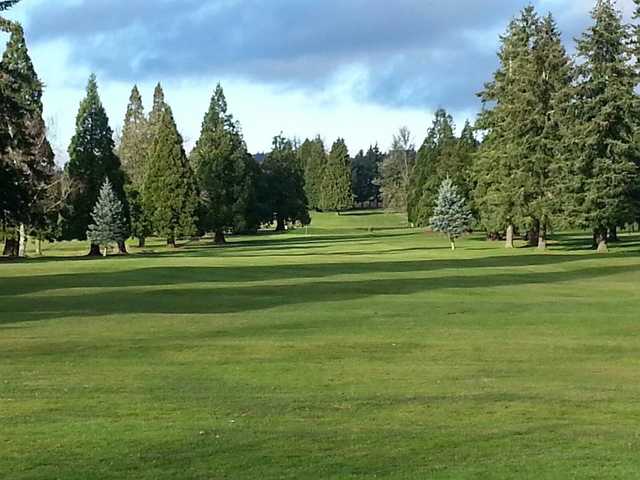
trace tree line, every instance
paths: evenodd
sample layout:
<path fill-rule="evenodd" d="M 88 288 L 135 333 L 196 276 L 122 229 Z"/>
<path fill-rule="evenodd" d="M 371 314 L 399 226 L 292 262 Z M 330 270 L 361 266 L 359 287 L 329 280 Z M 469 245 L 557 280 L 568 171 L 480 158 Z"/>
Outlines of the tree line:
<path fill-rule="evenodd" d="M 231 114 L 221 85 L 215 88 L 194 149 L 188 154 L 161 85 L 155 88 L 151 112 L 146 114 L 138 87 L 133 87 L 120 136 L 115 138 L 92 74 L 76 118 L 76 131 L 68 148 L 69 161 L 62 170 L 55 165 L 42 114 L 42 87 L 30 59 L 21 26 L 2 19 L 0 27 L 11 34 L 0 64 L 0 223 L 8 235 L 4 254 L 23 255 L 28 234 L 40 239 L 86 239 L 99 229 L 95 217 L 108 218 L 106 205 L 96 206 L 106 184 L 119 204 L 123 223 L 117 226 L 119 251 L 126 252 L 125 238 L 136 237 L 142 247 L 149 235 L 163 236 L 171 246 L 179 239 L 213 234 L 216 243 L 224 243 L 226 233 L 248 233 L 270 224 L 279 232 L 291 224 L 309 224 L 311 210 L 343 212 L 357 206 L 380 206 L 406 212 L 411 225 L 434 226 L 433 218 L 446 218 L 442 205 L 469 205 L 474 228 L 485 230 L 490 238 L 502 239 L 512 248 L 516 234 L 545 249 L 550 232 L 563 228 L 591 229 L 595 247 L 604 252 L 620 228 L 640 218 L 640 102 L 636 92 L 640 79 L 640 0 L 630 25 L 625 23 L 613 0 L 597 0 L 591 13 L 592 23 L 577 41 L 575 57 L 568 56 L 552 14 L 540 17 L 531 5 L 523 9 L 500 38 L 499 67 L 478 95 L 483 107 L 473 126 L 468 120 L 459 131 L 445 109 L 438 109 L 419 149 L 413 144 L 410 131 L 401 127 L 385 154 L 376 145 L 351 157 L 344 138 L 336 140 L 328 150 L 320 137 L 300 141 L 279 135 L 274 138 L 271 151 L 262 158 L 249 154 L 240 125 Z M 100 254 L 100 245 L 92 240 L 91 255 Z M 17 2 L 0 2 L 0 11 Z"/>

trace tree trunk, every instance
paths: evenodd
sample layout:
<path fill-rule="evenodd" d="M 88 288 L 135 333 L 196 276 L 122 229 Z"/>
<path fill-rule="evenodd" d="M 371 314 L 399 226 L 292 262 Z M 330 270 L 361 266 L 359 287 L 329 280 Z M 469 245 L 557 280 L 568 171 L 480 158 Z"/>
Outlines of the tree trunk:
<path fill-rule="evenodd" d="M 124 240 L 118 242 L 118 249 L 120 254 L 127 255 L 128 253 L 126 246 L 126 244 Z"/>
<path fill-rule="evenodd" d="M 177 247 L 176 243 L 175 238 L 167 238 L 167 246 L 172 247 L 170 248 L 175 248 Z"/>
<path fill-rule="evenodd" d="M 596 234 L 597 250 L 598 253 L 608 253 L 608 242 L 607 229 L 603 228 L 598 230 Z"/>
<path fill-rule="evenodd" d="M 146 243 L 146 238 L 144 237 L 139 237 L 138 242 L 138 248 L 144 248 Z"/>
<path fill-rule="evenodd" d="M 13 257 L 17 257 L 18 255 L 18 242 L 13 238 L 6 238 L 3 253 L 3 255 Z"/>
<path fill-rule="evenodd" d="M 455 251 L 456 248 L 455 239 L 451 238 L 449 238 L 451 246 L 451 250 L 454 251 Z"/>
<path fill-rule="evenodd" d="M 25 226 L 22 222 L 19 227 L 19 239 L 18 256 L 22 258 L 26 257 L 26 251 L 28 238 L 27 238 Z"/>
<path fill-rule="evenodd" d="M 619 242 L 618 231 L 617 226 L 611 226 L 609 229 L 608 241 L 611 242 Z"/>
<path fill-rule="evenodd" d="M 539 238 L 541 230 L 541 222 L 535 218 L 531 227 L 528 232 L 527 237 L 528 245 L 532 247 L 538 245 L 539 247 Z"/>
<path fill-rule="evenodd" d="M 547 247 L 547 231 L 546 226 L 542 225 L 539 231 L 538 240 L 538 248 L 544 251 Z"/>
<path fill-rule="evenodd" d="M 101 249 L 100 251 L 100 246 L 96 244 L 91 244 L 89 254 L 88 252 L 87 256 L 101 256 L 102 254 Z"/>
<path fill-rule="evenodd" d="M 38 256 L 42 256 L 42 240 L 40 236 L 38 236 L 36 240 L 36 255 Z"/>
<path fill-rule="evenodd" d="M 506 239 L 505 248 L 511 249 L 514 248 L 514 227 L 511 223 L 507 228 L 506 235 Z"/>
<path fill-rule="evenodd" d="M 219 230 L 215 232 L 214 239 L 214 243 L 217 245 L 224 245 L 226 242 L 225 235 L 223 230 Z"/>
<path fill-rule="evenodd" d="M 108 245 L 105 245 L 104 248 L 103 253 L 103 257 L 105 257 L 105 259 L 108 255 L 108 247 L 109 249 Z"/>
<path fill-rule="evenodd" d="M 277 223 L 275 231 L 277 232 L 281 232 L 285 231 L 285 222 L 284 218 L 278 217 L 277 219 Z"/>

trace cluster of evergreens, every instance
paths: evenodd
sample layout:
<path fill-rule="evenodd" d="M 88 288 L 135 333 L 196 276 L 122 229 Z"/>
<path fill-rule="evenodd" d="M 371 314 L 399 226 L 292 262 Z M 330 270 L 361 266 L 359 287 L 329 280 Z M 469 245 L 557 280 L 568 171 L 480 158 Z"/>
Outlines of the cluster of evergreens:
<path fill-rule="evenodd" d="M 434 122 L 415 158 L 406 130 L 394 138 L 394 147 L 382 166 L 382 190 L 386 205 L 407 209 L 409 220 L 418 225 L 429 225 L 434 212 L 439 186 L 448 177 L 472 206 L 477 225 L 494 238 L 506 238 L 507 247 L 513 247 L 514 236 L 519 232 L 533 244 L 545 249 L 548 234 L 552 228 L 580 228 L 593 230 L 595 248 L 606 252 L 608 241 L 617 239 L 617 229 L 638 221 L 640 209 L 640 99 L 636 91 L 640 80 L 640 0 L 635 0 L 637 8 L 632 25 L 626 25 L 613 0 L 598 0 L 592 12 L 593 23 L 577 41 L 575 59 L 569 58 L 551 13 L 540 19 L 532 6 L 527 7 L 509 25 L 501 40 L 499 68 L 480 94 L 484 106 L 474 128 L 467 123 L 457 138 L 451 117 L 443 110 L 436 112 Z M 482 142 L 475 140 L 474 131 L 479 132 Z"/>
<path fill-rule="evenodd" d="M 468 121 L 457 135 L 453 119 L 444 109 L 438 110 L 423 142 L 417 151 L 406 128 L 400 129 L 386 155 L 375 145 L 351 158 L 344 139 L 337 139 L 328 152 L 320 136 L 299 143 L 281 136 L 274 137 L 272 151 L 260 159 L 248 153 L 239 123 L 230 115 L 223 90 L 218 84 L 203 122 L 200 137 L 189 156 L 184 150 L 183 141 L 160 84 L 155 88 L 152 111 L 146 116 L 137 86 L 132 91 L 121 135 L 117 142 L 100 99 L 95 76 L 91 77 L 76 119 L 76 132 L 69 147 L 69 161 L 63 172 L 56 170 L 42 115 L 42 86 L 31 63 L 21 26 L 2 19 L 0 26 L 11 35 L 0 66 L 0 223 L 6 237 L 5 254 L 23 255 L 26 238 L 87 239 L 102 185 L 107 182 L 121 208 L 122 232 L 116 239 L 121 253 L 126 252 L 125 237 L 134 236 L 142 246 L 149 235 L 163 236 L 171 246 L 179 239 L 213 233 L 216 243 L 225 243 L 225 233 L 254 232 L 264 225 L 274 224 L 278 231 L 293 223 L 308 224 L 310 209 L 339 212 L 360 206 L 406 210 L 410 223 L 442 230 L 442 198 L 451 204 L 469 204 L 477 227 L 486 230 L 492 238 L 505 238 L 509 248 L 518 233 L 543 249 L 551 229 L 574 227 L 593 230 L 594 246 L 606 251 L 608 240 L 616 239 L 617 229 L 636 221 L 640 215 L 640 99 L 636 91 L 640 80 L 640 0 L 631 25 L 625 24 L 613 0 L 597 0 L 592 13 L 593 23 L 577 42 L 575 59 L 569 58 L 551 14 L 540 18 L 531 5 L 511 21 L 501 40 L 498 69 L 479 95 L 484 106 L 474 127 Z M 92 242 L 91 254 L 100 254 L 100 242 Z M 1 11 L 17 1 L 0 2 Z"/>

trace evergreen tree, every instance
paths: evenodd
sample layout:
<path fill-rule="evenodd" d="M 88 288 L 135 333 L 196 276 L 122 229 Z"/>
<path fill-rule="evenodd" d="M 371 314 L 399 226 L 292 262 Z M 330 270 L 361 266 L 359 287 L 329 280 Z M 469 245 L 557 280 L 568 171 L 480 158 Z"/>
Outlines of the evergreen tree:
<path fill-rule="evenodd" d="M 536 64 L 533 52 L 533 45 L 540 22 L 532 6 L 528 6 L 510 24 L 505 35 L 501 39 L 501 47 L 498 54 L 500 65 L 491 82 L 487 83 L 480 95 L 484 107 L 478 119 L 477 126 L 486 133 L 473 169 L 476 182 L 474 197 L 475 205 L 479 212 L 482 225 L 490 232 L 507 231 L 507 247 L 512 248 L 515 227 L 527 223 L 530 216 L 530 201 L 527 185 L 533 184 L 534 180 L 531 176 L 529 140 L 532 132 L 536 131 L 537 119 L 532 116 L 537 104 L 536 92 L 531 83 L 537 78 Z"/>
<path fill-rule="evenodd" d="M 528 170 L 528 177 L 532 180 L 524 185 L 529 202 L 529 214 L 532 226 L 529 235 L 530 244 L 538 243 L 538 248 L 546 249 L 547 235 L 558 210 L 558 199 L 563 197 L 564 193 L 557 183 L 558 170 L 560 166 L 557 160 L 562 151 L 559 113 L 566 98 L 572 94 L 573 66 L 563 46 L 560 33 L 551 14 L 548 14 L 539 25 L 533 45 L 533 55 L 535 62 L 536 74 L 532 82 L 536 101 L 532 102 L 534 107 L 530 115 L 535 119 L 534 128 L 529 129 L 529 135 L 521 139 L 527 143 L 529 152 L 528 161 L 524 165 Z"/>
<path fill-rule="evenodd" d="M 147 169 L 146 162 L 149 156 L 150 138 L 149 124 L 145 114 L 141 96 L 137 86 L 133 86 L 124 120 L 121 139 L 118 149 L 118 153 L 125 175 L 125 191 L 129 209 L 131 228 L 131 235 L 139 239 L 139 247 L 144 247 L 146 237 L 152 233 L 150 222 L 146 215 L 142 205 L 141 194 Z"/>
<path fill-rule="evenodd" d="M 15 105 L 14 116 L 9 122 L 12 135 L 17 141 L 12 142 L 7 152 L 9 164 L 14 166 L 18 171 L 20 179 L 20 190 L 23 196 L 20 209 L 14 212 L 14 219 L 20 223 L 20 241 L 19 255 L 23 257 L 26 244 L 26 223 L 31 231 L 43 228 L 46 221 L 45 209 L 48 189 L 52 181 L 55 167 L 53 153 L 46 136 L 46 127 L 43 119 L 42 84 L 38 78 L 29 55 L 22 27 L 18 24 L 11 24 L 11 35 L 2 59 L 2 74 L 4 78 L 3 93 L 8 97 L 9 105 Z M 23 137 L 17 139 L 16 132 Z"/>
<path fill-rule="evenodd" d="M 356 202 L 363 204 L 369 202 L 374 202 L 378 205 L 380 198 L 380 188 L 376 183 L 384 156 L 380 151 L 378 145 L 370 146 L 366 153 L 361 150 L 352 161 L 352 190 Z"/>
<path fill-rule="evenodd" d="M 463 186 L 465 197 L 468 193 L 470 188 L 468 182 L 471 158 L 469 149 L 472 141 L 470 127 L 464 131 L 465 139 L 458 139 L 454 132 L 455 128 L 452 117 L 443 109 L 439 109 L 436 113 L 432 127 L 428 131 L 427 136 L 417 155 L 416 165 L 412 173 L 409 193 L 408 206 L 409 221 L 420 226 L 425 226 L 429 224 L 429 220 L 432 215 L 440 186 L 445 177 L 452 178 L 456 184 Z"/>
<path fill-rule="evenodd" d="M 125 240 L 127 235 L 124 220 L 124 214 L 123 205 L 114 192 L 110 182 L 107 178 L 101 187 L 98 199 L 91 215 L 93 222 L 88 228 L 86 235 L 89 240 L 94 244 L 104 247 L 104 256 L 107 256 L 109 246 L 113 243 L 119 243 Z"/>
<path fill-rule="evenodd" d="M 159 82 L 154 89 L 152 108 L 149 114 L 148 124 L 149 126 L 149 134 L 151 137 L 150 141 L 153 141 L 153 136 L 155 133 L 161 122 L 162 118 L 167 106 L 163 89 Z"/>
<path fill-rule="evenodd" d="M 637 151 L 634 144 L 635 122 L 638 112 L 634 91 L 636 79 L 630 60 L 628 31 L 622 23 L 621 16 L 610 0 L 598 0 L 592 12 L 593 23 L 578 41 L 577 50 L 580 59 L 574 93 L 565 106 L 564 143 L 564 155 L 560 177 L 562 191 L 566 192 L 563 198 L 563 219 L 566 224 L 592 228 L 599 252 L 607 251 L 608 232 L 617 226 L 634 219 L 633 191 L 638 182 Z"/>
<path fill-rule="evenodd" d="M 446 178 L 442 183 L 438 193 L 433 216 L 430 220 L 431 228 L 435 231 L 445 233 L 450 241 L 452 250 L 455 250 L 455 240 L 461 236 L 470 228 L 473 217 L 464 197 L 460 194 L 451 179 Z"/>
<path fill-rule="evenodd" d="M 350 158 L 348 149 L 343 139 L 338 139 L 333 145 L 329 155 L 322 182 L 322 188 L 320 200 L 320 204 L 321 210 L 328 211 L 342 211 L 347 210 L 353 207 L 353 195 L 351 189 L 351 173 Z"/>
<path fill-rule="evenodd" d="M 124 120 L 121 139 L 118 150 L 118 154 L 122 163 L 122 167 L 127 176 L 127 180 L 137 189 L 139 190 L 144 182 L 146 167 L 145 163 L 148 156 L 149 142 L 149 133 L 148 122 L 144 112 L 144 108 L 141 96 L 137 86 L 134 86 L 131 93 L 129 102 Z"/>
<path fill-rule="evenodd" d="M 411 141 L 411 134 L 407 127 L 402 127 L 397 134 L 393 136 L 393 140 L 391 148 L 388 154 L 384 158 L 380 171 L 380 175 L 376 182 L 380 189 L 385 208 L 405 212 L 407 212 L 407 207 L 411 175 L 415 164 L 416 155 L 415 147 Z"/>
<path fill-rule="evenodd" d="M 170 108 L 166 105 L 164 112 L 160 119 L 153 140 L 148 161 L 148 172 L 145 178 L 142 195 L 143 204 L 155 231 L 159 235 L 167 238 L 167 244 L 176 247 L 176 238 L 194 235 L 196 231 L 198 200 L 195 178 L 183 147 L 183 140 L 178 131 Z"/>
<path fill-rule="evenodd" d="M 305 191 L 309 204 L 309 208 L 317 210 L 320 208 L 323 176 L 327 163 L 327 156 L 324 144 L 321 138 L 318 136 L 312 140 L 306 139 L 298 150 L 298 155 L 304 169 Z"/>
<path fill-rule="evenodd" d="M 248 208 L 255 188 L 250 166 L 248 162 L 253 161 L 248 154 L 239 126 L 228 112 L 227 102 L 222 87 L 218 84 L 211 100 L 210 107 L 203 120 L 201 134 L 191 155 L 191 163 L 195 172 L 203 199 L 205 216 L 204 221 L 205 227 L 215 232 L 215 243 L 225 243 L 225 232 L 238 226 L 244 230 L 250 230 L 255 227 L 249 224 L 254 222 L 247 219 Z"/>
<path fill-rule="evenodd" d="M 268 154 L 262 166 L 264 178 L 263 192 L 263 199 L 269 207 L 268 221 L 276 220 L 276 231 L 284 231 L 287 222 L 299 222 L 305 225 L 310 223 L 306 194 L 304 190 L 304 175 L 291 141 L 280 135 L 274 138 L 272 151 Z"/>
<path fill-rule="evenodd" d="M 76 183 L 78 187 L 70 197 L 64 213 L 64 237 L 68 239 L 85 239 L 87 230 L 91 220 L 91 207 L 96 203 L 101 185 L 105 178 L 109 180 L 117 196 L 124 203 L 124 176 L 119 159 L 114 150 L 113 132 L 109 125 L 108 117 L 99 97 L 95 75 L 91 75 L 86 92 L 86 97 L 82 100 L 76 120 L 76 132 L 71 141 L 69 148 L 69 161 L 66 167 L 67 173 L 72 181 Z M 92 243 L 90 255 L 100 255 L 99 246 Z M 119 244 L 121 252 L 126 253 L 123 240 Z"/>

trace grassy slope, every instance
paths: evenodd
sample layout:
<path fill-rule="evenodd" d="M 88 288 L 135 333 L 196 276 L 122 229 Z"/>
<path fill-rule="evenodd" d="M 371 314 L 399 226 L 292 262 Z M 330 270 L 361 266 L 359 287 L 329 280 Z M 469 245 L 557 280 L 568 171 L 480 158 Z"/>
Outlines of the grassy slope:
<path fill-rule="evenodd" d="M 453 254 L 442 238 L 400 229 L 365 231 L 401 225 L 391 216 L 348 216 L 323 215 L 306 236 L 303 232 L 238 239 L 225 249 L 196 244 L 171 252 L 92 260 L 35 259 L 22 263 L 0 263 L 0 473 L 10 479 L 325 479 L 594 478 L 635 478 L 639 470 L 640 326 L 640 243 L 637 238 L 600 257 L 580 249 L 572 238 L 545 255 L 526 248 L 510 252 L 477 238 L 466 239 Z M 68 244 L 48 254 L 71 254 L 84 246 Z"/>

